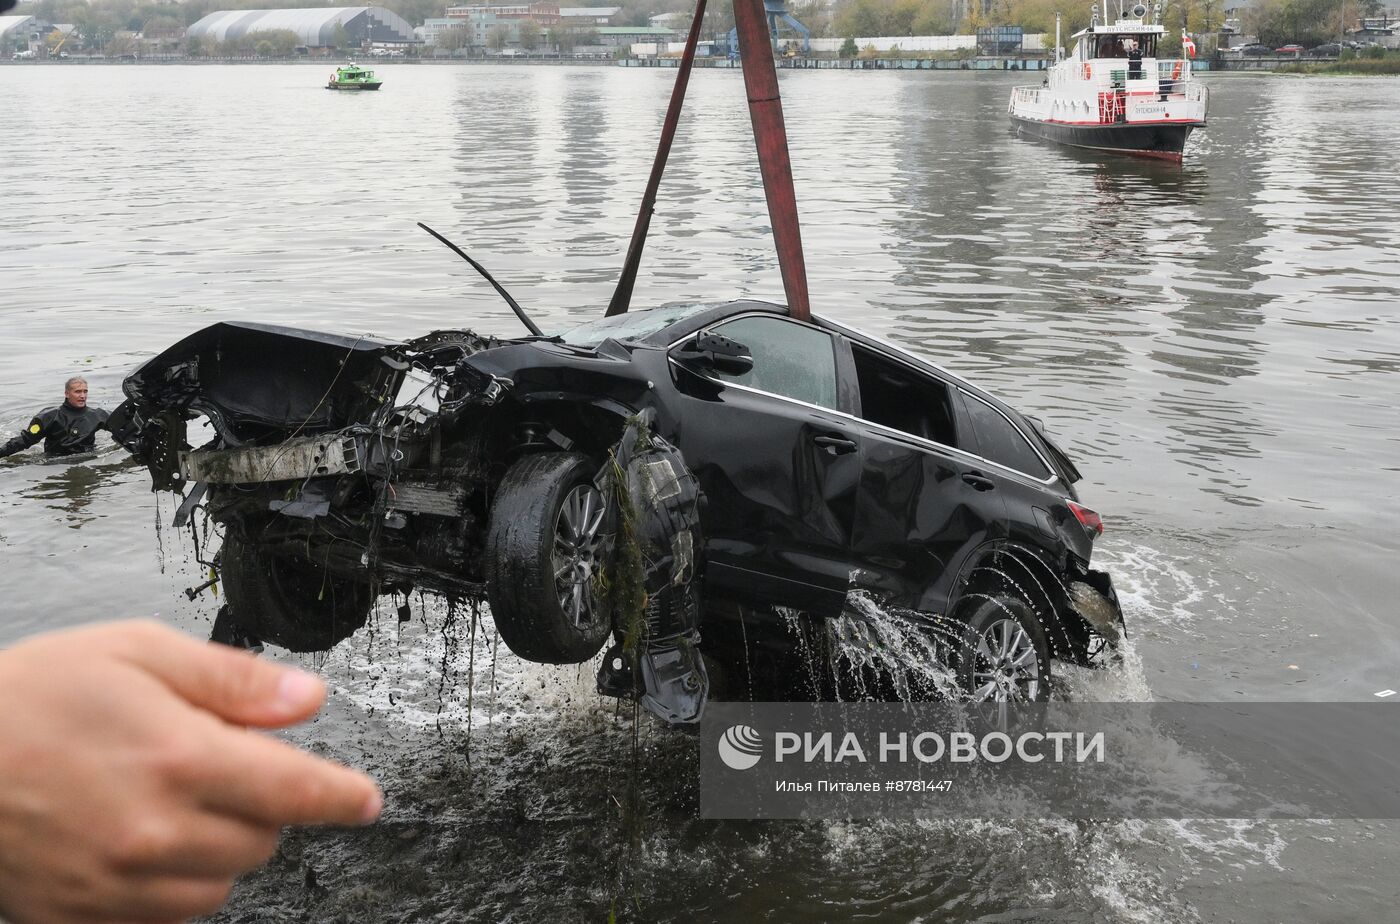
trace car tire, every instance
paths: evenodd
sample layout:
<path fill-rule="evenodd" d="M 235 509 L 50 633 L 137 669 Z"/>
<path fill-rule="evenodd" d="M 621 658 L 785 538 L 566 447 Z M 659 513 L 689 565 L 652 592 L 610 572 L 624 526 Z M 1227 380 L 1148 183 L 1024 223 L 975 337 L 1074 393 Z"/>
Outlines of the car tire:
<path fill-rule="evenodd" d="M 516 655 L 532 662 L 561 664 L 585 662 L 599 652 L 611 631 L 611 620 L 598 601 L 594 577 L 607 561 L 611 547 L 612 505 L 593 483 L 599 464 L 578 453 L 546 452 L 523 456 L 509 468 L 499 484 L 492 506 L 486 548 L 487 595 L 499 634 Z"/>
<path fill-rule="evenodd" d="M 332 575 L 309 562 L 285 556 L 270 555 L 237 532 L 229 532 L 219 555 L 219 576 L 229 607 L 229 616 L 240 629 L 259 640 L 297 652 L 327 651 L 365 625 L 374 599 L 368 584 Z"/>
<path fill-rule="evenodd" d="M 959 684 L 973 702 L 1043 702 L 1049 698 L 1051 672 L 1048 643 L 1042 625 L 1029 605 L 1018 597 L 1006 594 L 973 597 L 974 604 L 965 618 L 965 639 L 957 659 Z"/>

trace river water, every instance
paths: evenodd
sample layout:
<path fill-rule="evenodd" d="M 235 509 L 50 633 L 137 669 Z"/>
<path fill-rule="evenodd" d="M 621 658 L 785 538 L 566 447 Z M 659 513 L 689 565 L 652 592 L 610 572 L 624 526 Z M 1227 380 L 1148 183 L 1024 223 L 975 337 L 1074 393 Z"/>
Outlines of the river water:
<path fill-rule="evenodd" d="M 1089 156 L 1014 137 L 1002 113 L 1014 78 L 993 73 L 784 72 L 782 83 L 814 308 L 922 352 L 1044 419 L 1086 475 L 1080 492 L 1108 523 L 1100 553 L 1121 588 L 1135 651 L 1125 668 L 1070 680 L 1077 699 L 1362 700 L 1400 684 L 1400 538 L 1400 219 L 1394 187 L 1400 132 L 1390 79 L 1211 78 L 1211 125 L 1191 139 L 1182 167 Z M 208 323 L 244 319 L 398 336 L 454 325 L 513 336 L 519 325 L 478 277 L 413 225 L 420 219 L 451 236 L 487 265 L 548 331 L 603 311 L 622 260 L 674 74 L 654 69 L 385 66 L 379 94 L 327 94 L 314 66 L 0 68 L 0 429 L 16 433 L 75 370 L 88 375 L 94 405 L 115 407 L 122 377 L 145 357 Z M 489 620 L 415 601 L 413 619 L 400 627 L 391 612 L 327 657 L 298 659 L 325 672 L 333 706 L 294 739 L 373 770 L 388 788 L 386 821 L 369 832 L 290 832 L 272 865 L 241 883 L 223 920 L 629 920 L 1130 921 L 1372 921 L 1394 916 L 1400 843 L 1391 822 L 719 823 L 699 821 L 693 739 L 640 724 L 591 692 L 591 669 L 527 666 L 496 644 Z M 204 634 L 217 603 L 180 593 L 202 578 L 187 536 L 165 527 L 174 509 L 116 449 L 80 461 L 45 462 L 34 453 L 0 463 L 0 644 L 37 630 L 117 617 L 152 616 Z M 696 72 L 633 303 L 781 294 L 738 70 Z"/>

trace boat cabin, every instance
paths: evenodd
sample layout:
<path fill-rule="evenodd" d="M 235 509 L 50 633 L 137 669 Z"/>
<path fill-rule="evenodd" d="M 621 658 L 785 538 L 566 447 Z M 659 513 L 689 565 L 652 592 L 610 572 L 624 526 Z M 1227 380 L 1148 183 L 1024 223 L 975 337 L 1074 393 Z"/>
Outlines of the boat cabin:
<path fill-rule="evenodd" d="M 1135 49 L 1141 52 L 1142 58 L 1156 58 L 1158 34 L 1154 32 L 1113 32 L 1104 34 L 1088 34 L 1081 38 L 1079 56 L 1083 61 L 1095 58 L 1128 58 L 1130 49 Z"/>

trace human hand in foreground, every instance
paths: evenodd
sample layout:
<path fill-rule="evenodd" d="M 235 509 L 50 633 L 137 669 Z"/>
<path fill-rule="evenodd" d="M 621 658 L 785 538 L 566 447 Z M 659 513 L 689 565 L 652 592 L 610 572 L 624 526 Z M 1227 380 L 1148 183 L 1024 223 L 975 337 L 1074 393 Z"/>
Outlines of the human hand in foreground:
<path fill-rule="evenodd" d="M 0 914 L 15 923 L 177 921 L 216 910 L 224 904 L 235 877 L 266 862 L 275 849 L 280 827 L 290 824 L 368 824 L 377 818 L 383 799 L 371 778 L 241 726 L 279 728 L 310 718 L 325 700 L 324 684 L 312 674 L 262 661 L 236 650 L 203 643 L 155 623 L 124 621 L 40 636 L 0 653 Z"/>

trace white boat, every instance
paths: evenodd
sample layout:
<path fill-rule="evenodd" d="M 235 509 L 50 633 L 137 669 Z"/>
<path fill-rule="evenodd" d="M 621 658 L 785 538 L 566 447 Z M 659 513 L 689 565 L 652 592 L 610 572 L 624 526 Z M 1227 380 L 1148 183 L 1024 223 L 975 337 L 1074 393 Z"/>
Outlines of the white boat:
<path fill-rule="evenodd" d="M 1187 138 L 1194 129 L 1206 126 L 1208 90 L 1192 78 L 1191 58 L 1159 58 L 1158 43 L 1167 30 L 1160 24 L 1161 8 L 1158 4 L 1149 22 L 1147 7 L 1140 3 L 1128 10 L 1119 9 L 1119 19 L 1107 25 L 1109 0 L 1103 0 L 1103 22 L 1095 5 L 1092 25 L 1072 36 L 1073 51 L 1061 61 L 1057 17 L 1056 58 L 1042 86 L 1013 88 L 1008 111 L 1019 132 L 1072 146 L 1180 162 Z"/>

